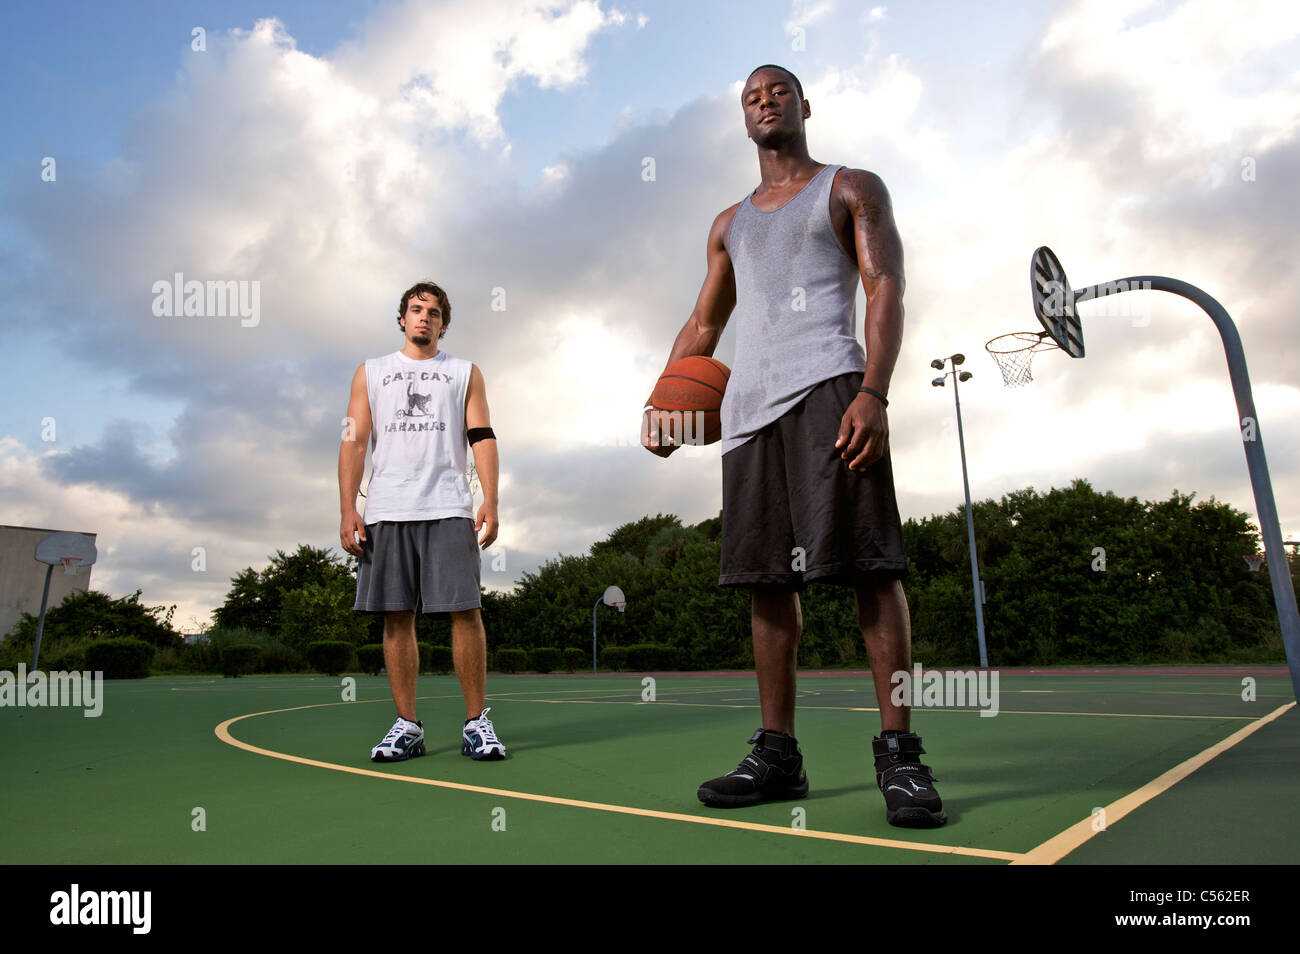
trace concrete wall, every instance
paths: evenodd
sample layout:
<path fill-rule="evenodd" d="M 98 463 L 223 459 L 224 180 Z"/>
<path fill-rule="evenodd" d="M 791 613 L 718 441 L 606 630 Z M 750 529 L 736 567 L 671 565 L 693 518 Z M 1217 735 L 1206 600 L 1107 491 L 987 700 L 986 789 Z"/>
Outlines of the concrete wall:
<path fill-rule="evenodd" d="M 47 566 L 36 561 L 33 555 L 38 541 L 58 530 L 0 525 L 0 639 L 18 624 L 23 612 L 38 616 Z M 48 608 L 53 609 L 69 594 L 89 590 L 92 567 L 77 567 L 74 575 L 68 575 L 61 566 L 55 566 L 51 575 Z M 96 533 L 86 533 L 94 540 Z"/>

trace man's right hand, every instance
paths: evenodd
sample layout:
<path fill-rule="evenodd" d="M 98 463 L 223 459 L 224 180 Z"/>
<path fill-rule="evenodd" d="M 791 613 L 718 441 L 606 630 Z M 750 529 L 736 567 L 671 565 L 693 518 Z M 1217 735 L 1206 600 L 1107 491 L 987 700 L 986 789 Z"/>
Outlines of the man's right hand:
<path fill-rule="evenodd" d="M 361 516 L 355 509 L 350 513 L 345 513 L 342 518 L 340 534 L 341 543 L 345 551 L 358 557 L 363 555 L 366 538 L 366 528 Z M 359 534 L 359 543 L 356 539 Z"/>
<path fill-rule="evenodd" d="M 643 418 L 641 428 L 641 443 L 648 450 L 658 456 L 666 458 L 680 446 L 673 442 L 673 436 L 663 433 L 659 417 L 653 407 L 646 407 L 643 413 Z M 664 442 L 660 443 L 660 437 L 664 437 Z"/>

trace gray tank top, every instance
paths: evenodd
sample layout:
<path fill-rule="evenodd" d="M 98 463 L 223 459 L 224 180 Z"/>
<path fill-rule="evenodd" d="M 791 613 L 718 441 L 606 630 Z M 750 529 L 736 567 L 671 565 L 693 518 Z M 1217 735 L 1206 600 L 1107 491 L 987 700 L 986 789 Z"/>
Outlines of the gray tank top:
<path fill-rule="evenodd" d="M 798 404 L 817 383 L 847 372 L 865 372 L 865 353 L 857 338 L 855 297 L 860 276 L 856 262 L 845 252 L 832 227 L 828 200 L 839 165 L 827 165 L 784 205 L 767 213 L 756 208 L 748 195 L 739 205 L 726 237 L 726 246 L 734 269 L 737 301 L 730 324 L 736 328 L 735 356 L 721 408 L 722 452 L 726 454 Z"/>

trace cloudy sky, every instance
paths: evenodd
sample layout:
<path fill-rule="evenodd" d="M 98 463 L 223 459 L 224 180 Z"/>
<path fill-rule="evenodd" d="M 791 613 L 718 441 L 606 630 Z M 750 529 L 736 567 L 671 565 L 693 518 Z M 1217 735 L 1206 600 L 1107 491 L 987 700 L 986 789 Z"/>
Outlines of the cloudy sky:
<path fill-rule="evenodd" d="M 975 377 L 962 391 L 972 493 L 980 498 L 1082 478 L 1121 495 L 1163 500 L 1175 487 L 1255 513 L 1222 346 L 1209 318 L 1181 298 L 1149 291 L 1082 306 L 1087 359 L 1038 354 L 1031 386 L 1007 390 L 983 343 L 998 333 L 1036 328 L 1027 289 L 1029 257 L 1039 244 L 1055 249 L 1075 286 L 1151 272 L 1190 281 L 1217 297 L 1235 318 L 1245 346 L 1285 536 L 1300 537 L 1300 398 L 1295 371 L 1300 135 L 1300 15 L 1289 0 L 1003 0 L 986 4 L 628 0 L 158 3 L 78 3 L 0 11 L 4 136 L 0 144 L 0 321 L 8 366 L 0 443 L 0 523 L 98 533 L 96 588 L 178 606 L 177 624 L 205 623 L 236 572 L 283 548 L 338 545 L 337 454 L 350 377 L 359 362 L 402 346 L 393 318 L 402 289 L 427 277 L 449 289 L 454 320 L 442 348 L 483 368 L 502 461 L 500 547 L 506 570 L 484 569 L 484 583 L 498 589 L 557 553 L 579 553 L 621 523 L 664 511 L 695 523 L 721 508 L 720 447 L 686 448 L 665 462 L 637 446 L 638 413 L 699 290 L 710 221 L 758 184 L 756 153 L 744 133 L 738 90 L 754 65 L 777 61 L 798 73 L 813 110 L 807 132 L 813 159 L 874 170 L 890 187 L 907 257 L 906 337 L 890 391 L 891 450 L 904 518 L 956 509 L 962 488 L 951 389 L 931 388 L 931 358 L 962 351 Z M 224 317 L 160 317 L 155 284 L 185 280 L 245 282 L 258 307 Z M 730 363 L 735 331 L 727 331 L 716 356 Z"/>

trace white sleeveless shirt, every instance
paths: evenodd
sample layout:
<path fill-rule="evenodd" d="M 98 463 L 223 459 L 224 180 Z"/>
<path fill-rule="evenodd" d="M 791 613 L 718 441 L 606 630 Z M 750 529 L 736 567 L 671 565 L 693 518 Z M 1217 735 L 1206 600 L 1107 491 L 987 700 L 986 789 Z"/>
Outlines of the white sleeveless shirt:
<path fill-rule="evenodd" d="M 473 518 L 473 500 L 467 476 L 466 398 L 472 363 L 441 352 L 425 361 L 412 359 L 399 352 L 365 361 L 368 397 L 371 411 L 372 476 L 366 492 L 364 522 L 433 520 L 454 517 Z"/>

